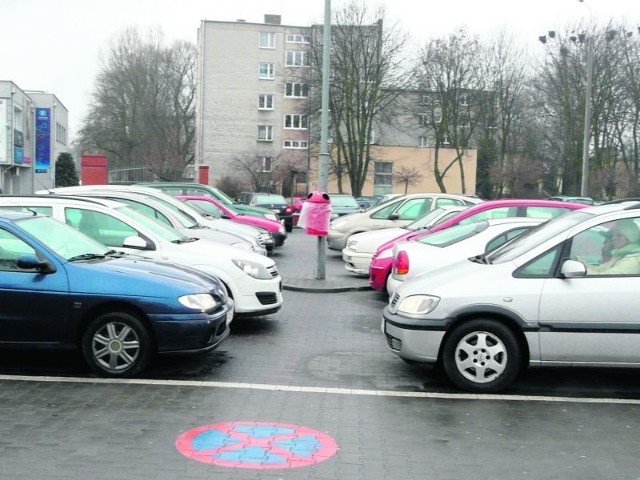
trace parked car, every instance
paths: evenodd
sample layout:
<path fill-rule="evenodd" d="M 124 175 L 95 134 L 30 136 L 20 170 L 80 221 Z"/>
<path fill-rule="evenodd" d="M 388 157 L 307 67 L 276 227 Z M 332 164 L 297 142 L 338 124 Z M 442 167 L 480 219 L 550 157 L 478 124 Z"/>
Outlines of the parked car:
<path fill-rule="evenodd" d="M 467 198 L 461 195 L 440 193 L 408 194 L 388 201 L 360 213 L 355 213 L 338 218 L 331 221 L 329 233 L 327 237 L 327 244 L 329 249 L 341 251 L 345 246 L 350 236 L 357 233 L 385 228 L 405 226 L 434 209 L 444 205 L 472 205 L 480 202 L 479 200 Z"/>
<path fill-rule="evenodd" d="M 278 216 L 272 210 L 253 206 L 240 204 L 236 202 L 224 192 L 217 188 L 210 185 L 188 182 L 142 182 L 135 185 L 158 189 L 173 196 L 180 195 L 199 195 L 210 196 L 217 199 L 237 213 L 264 217 L 273 220 L 279 220 Z"/>
<path fill-rule="evenodd" d="M 562 201 L 569 202 L 578 203 L 582 203 L 586 205 L 594 205 L 595 201 L 591 197 L 577 196 L 571 196 L 560 195 L 556 196 L 548 197 L 548 200 Z"/>
<path fill-rule="evenodd" d="M 361 197 L 356 197 L 356 200 L 362 210 L 365 210 L 377 204 L 381 197 L 382 196 L 359 196 Z"/>
<path fill-rule="evenodd" d="M 417 240 L 400 242 L 393 247 L 392 272 L 387 281 L 387 291 L 391 295 L 402 283 L 418 276 L 427 274 L 467 258 L 487 253 L 546 221 L 539 218 L 515 217 L 482 220 L 478 222 L 461 224 L 425 236 Z"/>
<path fill-rule="evenodd" d="M 204 214 L 216 216 L 239 223 L 267 229 L 273 237 L 275 242 L 275 247 L 279 247 L 283 246 L 287 237 L 287 233 L 283 223 L 279 221 L 247 215 L 239 214 L 227 207 L 216 199 L 212 197 L 189 195 L 179 195 L 175 197 L 200 210 Z"/>
<path fill-rule="evenodd" d="M 282 195 L 262 192 L 243 192 L 239 194 L 238 202 L 245 205 L 262 207 L 270 210 L 276 213 L 283 221 L 287 232 L 291 232 L 293 227 L 293 210 L 291 206 Z"/>
<path fill-rule="evenodd" d="M 103 244 L 127 253 L 142 255 L 149 258 L 168 261 L 202 270 L 219 278 L 226 287 L 230 297 L 234 300 L 235 313 L 237 317 L 267 315 L 278 311 L 282 305 L 281 278 L 273 260 L 262 255 L 202 239 L 191 238 L 172 228 L 124 204 L 107 199 L 83 197 L 68 197 L 51 195 L 13 196 L 1 195 L 0 200 L 0 210 L 9 209 L 38 212 L 63 221 Z"/>
<path fill-rule="evenodd" d="M 369 231 L 355 234 L 350 236 L 346 246 L 342 251 L 342 257 L 345 263 L 346 270 L 357 275 L 369 276 L 370 265 L 375 251 L 381 245 L 408 232 L 413 232 L 421 230 L 427 230 L 438 223 L 443 221 L 470 207 L 465 205 L 447 205 L 435 209 L 419 218 L 405 227 L 395 227 Z"/>
<path fill-rule="evenodd" d="M 172 209 L 167 205 L 151 197 L 138 193 L 118 190 L 106 191 L 98 189 L 88 189 L 74 194 L 89 197 L 106 198 L 126 204 L 139 211 L 150 216 L 163 223 L 180 231 L 190 237 L 206 239 L 218 242 L 264 255 L 268 253 L 265 247 L 259 243 L 255 235 L 246 235 L 231 228 L 220 230 L 215 230 L 199 223 L 179 210 Z"/>
<path fill-rule="evenodd" d="M 396 290 L 383 312 L 383 328 L 389 350 L 407 361 L 441 365 L 449 379 L 460 388 L 476 392 L 495 392 L 507 388 L 527 366 L 640 367 L 640 318 L 637 314 L 640 310 L 640 201 L 617 204 L 589 207 L 564 214 L 488 254 L 462 261 L 433 273 L 406 282 Z M 594 264 L 605 264 L 607 240 L 613 238 L 622 246 L 626 240 L 631 247 L 620 246 L 619 258 L 628 258 L 633 269 L 623 271 L 594 269 Z"/>
<path fill-rule="evenodd" d="M 295 196 L 291 197 L 287 197 L 286 200 L 289 205 L 291 205 L 294 214 L 297 213 L 299 214 L 301 212 L 302 206 L 307 197 L 305 196 Z"/>
<path fill-rule="evenodd" d="M 229 334 L 228 324 L 233 314 L 233 303 L 222 284 L 216 277 L 197 270 L 119 253 L 100 244 L 62 222 L 38 214 L 0 211 L 0 348 L 27 348 L 76 349 L 81 351 L 87 364 L 98 374 L 111 377 L 133 376 L 143 370 L 156 353 L 207 351 L 216 348 Z"/>
<path fill-rule="evenodd" d="M 391 273 L 393 252 L 393 247 L 397 242 L 416 239 L 455 225 L 469 223 L 485 219 L 511 217 L 551 218 L 575 209 L 585 208 L 584 204 L 533 199 L 503 199 L 483 202 L 471 207 L 425 231 L 408 232 L 379 246 L 372 258 L 369 271 L 369 284 L 376 290 L 385 291 L 388 277 Z"/>
<path fill-rule="evenodd" d="M 332 210 L 331 215 L 331 220 L 351 213 L 358 213 L 362 211 L 362 209 L 353 195 L 347 194 L 330 193 L 329 196 Z"/>
<path fill-rule="evenodd" d="M 82 186 L 62 187 L 37 191 L 36 194 L 56 194 L 73 195 L 94 192 L 102 192 L 115 193 L 119 192 L 132 193 L 151 198 L 168 208 L 177 215 L 189 218 L 189 228 L 199 228 L 203 226 L 216 231 L 226 232 L 251 238 L 252 243 L 257 242 L 262 248 L 254 249 L 258 253 L 262 253 L 262 249 L 266 250 L 267 254 L 272 252 L 274 247 L 274 240 L 271 234 L 265 230 L 258 227 L 237 224 L 225 219 L 217 218 L 207 215 L 203 215 L 200 211 L 171 195 L 165 193 L 161 190 L 147 187 L 132 185 L 88 185 Z"/>

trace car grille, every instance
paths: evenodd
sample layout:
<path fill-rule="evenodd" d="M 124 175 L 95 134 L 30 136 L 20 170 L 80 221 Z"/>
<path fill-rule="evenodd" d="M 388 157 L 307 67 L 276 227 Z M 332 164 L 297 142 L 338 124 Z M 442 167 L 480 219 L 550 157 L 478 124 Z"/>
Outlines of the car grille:
<path fill-rule="evenodd" d="M 270 273 L 272 278 L 274 278 L 278 277 L 279 274 L 277 268 L 274 263 L 274 265 L 272 266 L 267 268 Z"/>
<path fill-rule="evenodd" d="M 395 307 L 399 299 L 399 294 L 395 292 L 390 302 L 390 306 Z"/>
<path fill-rule="evenodd" d="M 276 304 L 278 300 L 277 297 L 276 293 L 272 292 L 256 292 L 256 296 L 261 304 L 263 305 L 267 305 Z"/>

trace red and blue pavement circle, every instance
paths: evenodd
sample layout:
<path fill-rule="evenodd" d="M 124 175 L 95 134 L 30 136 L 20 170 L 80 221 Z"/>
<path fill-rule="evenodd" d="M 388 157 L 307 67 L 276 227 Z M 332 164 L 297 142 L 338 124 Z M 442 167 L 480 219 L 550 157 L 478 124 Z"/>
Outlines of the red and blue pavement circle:
<path fill-rule="evenodd" d="M 200 462 L 226 467 L 256 469 L 279 469 L 309 466 L 326 460 L 335 454 L 338 448 L 334 439 L 329 435 L 307 427 L 289 424 L 262 422 L 224 422 L 192 428 L 178 437 L 175 444 L 178 451 L 187 457 Z"/>

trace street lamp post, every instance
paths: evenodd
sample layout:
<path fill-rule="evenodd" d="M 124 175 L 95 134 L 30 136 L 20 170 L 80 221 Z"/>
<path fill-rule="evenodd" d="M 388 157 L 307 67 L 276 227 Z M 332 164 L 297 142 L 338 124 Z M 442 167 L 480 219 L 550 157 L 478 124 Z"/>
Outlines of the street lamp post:
<path fill-rule="evenodd" d="M 587 57 L 587 73 L 585 99 L 585 107 L 584 124 L 583 141 L 582 164 L 581 187 L 580 193 L 583 197 L 588 195 L 589 163 L 589 150 L 591 131 L 591 114 L 592 92 L 593 62 L 593 39 L 590 35 L 586 37 Z"/>

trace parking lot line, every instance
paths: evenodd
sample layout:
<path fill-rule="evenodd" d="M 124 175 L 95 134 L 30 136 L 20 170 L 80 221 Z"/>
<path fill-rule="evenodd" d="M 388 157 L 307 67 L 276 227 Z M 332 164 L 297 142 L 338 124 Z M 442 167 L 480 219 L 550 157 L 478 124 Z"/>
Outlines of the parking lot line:
<path fill-rule="evenodd" d="M 95 378 L 42 376 L 8 375 L 0 375 L 0 381 L 46 382 L 57 383 L 141 385 L 168 386 L 166 387 L 185 386 L 198 388 L 219 388 L 279 391 L 305 393 L 316 393 L 336 395 L 348 395 L 415 398 L 461 400 L 490 400 L 530 402 L 555 402 L 605 404 L 617 404 L 640 405 L 640 399 L 632 399 L 610 398 L 539 396 L 520 395 L 422 392 L 408 391 L 373 390 L 326 387 L 313 387 L 281 385 L 207 381 L 175 380 L 131 379 Z"/>

